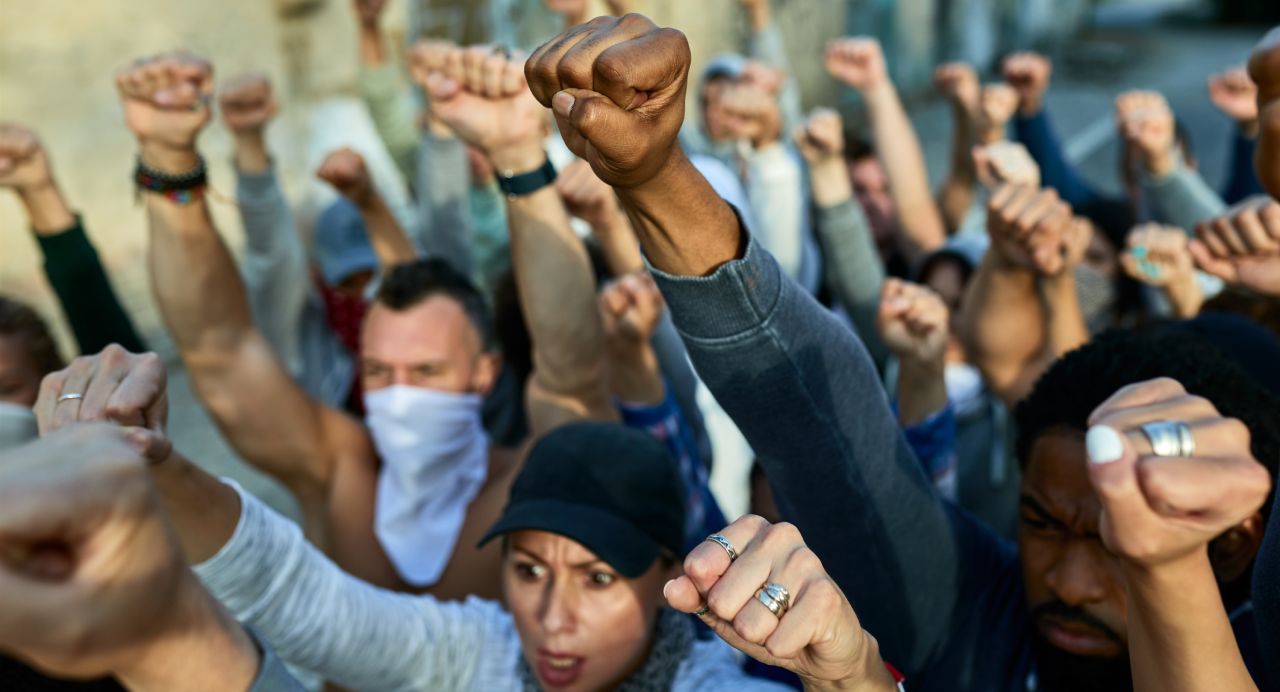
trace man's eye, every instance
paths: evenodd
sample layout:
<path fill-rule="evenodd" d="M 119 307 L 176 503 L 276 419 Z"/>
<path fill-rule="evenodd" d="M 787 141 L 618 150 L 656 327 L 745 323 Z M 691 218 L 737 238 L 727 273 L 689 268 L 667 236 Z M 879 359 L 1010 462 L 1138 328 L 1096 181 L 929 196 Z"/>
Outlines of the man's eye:
<path fill-rule="evenodd" d="M 595 572 L 590 575 L 592 584 L 598 586 L 607 586 L 612 584 L 616 578 L 613 574 L 605 572 Z"/>
<path fill-rule="evenodd" d="M 546 572 L 545 568 L 539 565 L 528 563 L 520 563 L 515 565 L 515 570 L 520 578 L 531 581 L 542 578 Z"/>

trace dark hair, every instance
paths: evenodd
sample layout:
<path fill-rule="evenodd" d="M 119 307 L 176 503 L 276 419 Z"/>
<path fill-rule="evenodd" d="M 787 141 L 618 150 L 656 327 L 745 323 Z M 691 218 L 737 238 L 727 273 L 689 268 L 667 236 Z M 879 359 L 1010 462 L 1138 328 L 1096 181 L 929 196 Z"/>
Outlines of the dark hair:
<path fill-rule="evenodd" d="M 1017 429 L 1016 449 L 1020 465 L 1025 467 L 1034 441 L 1049 431 L 1066 429 L 1084 433 L 1090 413 L 1123 386 L 1165 376 L 1179 381 L 1189 393 L 1209 399 L 1222 415 L 1239 419 L 1250 429 L 1253 453 L 1275 478 L 1280 457 L 1280 400 L 1208 341 L 1189 330 L 1172 324 L 1140 330 L 1114 330 L 1096 337 L 1093 341 L 1061 358 L 1039 379 L 1030 395 L 1019 404 L 1015 413 Z"/>
<path fill-rule="evenodd" d="M 56 343 L 46 323 L 31 307 L 0 295 L 0 335 L 13 338 L 19 341 L 36 366 L 41 377 L 63 368 L 65 364 L 58 352 Z"/>
<path fill-rule="evenodd" d="M 946 248 L 928 256 L 916 272 L 917 282 L 925 285 L 934 271 L 944 264 L 951 264 L 957 267 L 960 272 L 962 286 L 967 286 L 976 268 L 972 260 L 963 253 L 954 249 Z"/>
<path fill-rule="evenodd" d="M 494 332 L 488 307 L 483 296 L 471 281 L 447 262 L 438 258 L 429 258 L 397 265 L 385 273 L 375 299 L 376 302 L 394 311 L 406 311 L 435 296 L 443 296 L 458 302 L 481 337 L 483 346 L 487 351 L 494 345 Z"/>
<path fill-rule="evenodd" d="M 868 158 L 873 158 L 877 156 L 874 146 L 867 140 L 859 134 L 851 131 L 845 131 L 845 138 L 844 160 L 849 164 L 853 164 Z"/>

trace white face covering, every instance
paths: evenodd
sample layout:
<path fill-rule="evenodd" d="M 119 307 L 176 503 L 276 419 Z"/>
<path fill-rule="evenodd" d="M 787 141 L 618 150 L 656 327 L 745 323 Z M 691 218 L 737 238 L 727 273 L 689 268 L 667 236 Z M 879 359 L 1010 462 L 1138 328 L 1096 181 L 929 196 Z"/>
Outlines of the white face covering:
<path fill-rule="evenodd" d="M 944 371 L 945 385 L 949 401 L 955 410 L 957 416 L 963 416 L 976 410 L 982 405 L 984 385 L 981 374 L 977 368 L 967 363 L 961 362 L 947 364 Z"/>
<path fill-rule="evenodd" d="M 38 433 L 36 419 L 30 408 L 16 404 L 5 402 L 0 402 L 0 450 L 18 446 L 36 438 Z"/>
<path fill-rule="evenodd" d="M 481 422 L 482 397 L 472 394 L 458 394 L 400 385 L 365 393 L 366 421 L 383 464 L 378 481 L 374 531 L 402 578 L 414 586 L 430 586 L 439 580 L 456 544 L 467 509 L 486 479 L 488 467 L 488 440 Z"/>

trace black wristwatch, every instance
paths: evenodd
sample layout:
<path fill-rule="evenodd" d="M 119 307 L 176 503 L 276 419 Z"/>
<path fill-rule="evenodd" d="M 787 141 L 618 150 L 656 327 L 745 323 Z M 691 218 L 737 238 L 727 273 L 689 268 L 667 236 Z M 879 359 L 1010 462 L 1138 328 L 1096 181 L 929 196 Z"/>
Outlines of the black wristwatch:
<path fill-rule="evenodd" d="M 549 157 L 548 157 L 542 166 L 535 170 L 518 174 L 511 171 L 498 171 L 496 176 L 498 185 L 501 191 L 510 199 L 531 194 L 554 183 L 557 177 L 557 172 Z"/>

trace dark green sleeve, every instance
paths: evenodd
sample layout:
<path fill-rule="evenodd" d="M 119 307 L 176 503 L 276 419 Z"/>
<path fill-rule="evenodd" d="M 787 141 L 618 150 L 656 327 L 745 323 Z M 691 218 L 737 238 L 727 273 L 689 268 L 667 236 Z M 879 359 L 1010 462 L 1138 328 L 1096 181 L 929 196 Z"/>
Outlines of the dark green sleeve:
<path fill-rule="evenodd" d="M 45 258 L 45 273 L 61 304 L 82 353 L 87 354 L 97 353 L 110 343 L 116 343 L 135 353 L 148 350 L 122 307 L 105 273 L 95 249 L 85 233 L 78 216 L 74 226 L 58 234 L 36 236 Z"/>

